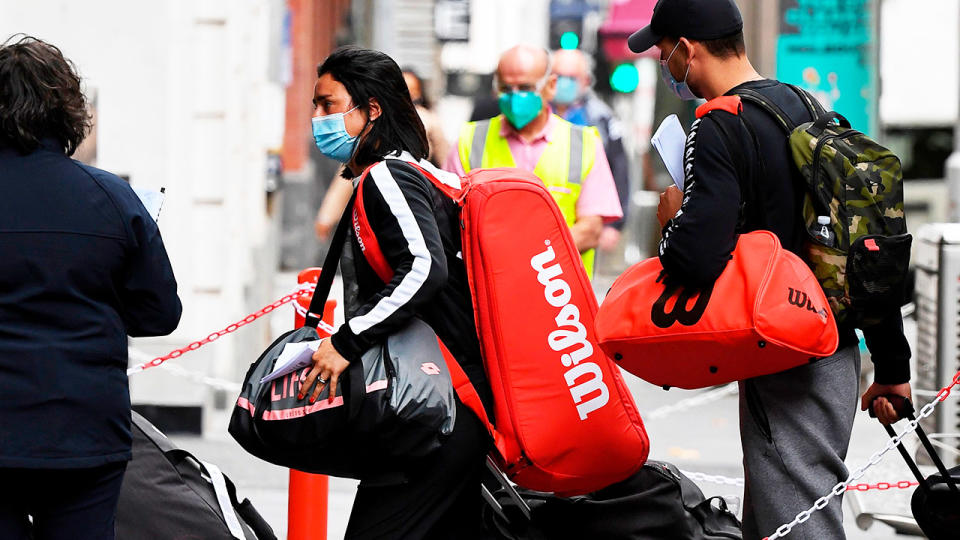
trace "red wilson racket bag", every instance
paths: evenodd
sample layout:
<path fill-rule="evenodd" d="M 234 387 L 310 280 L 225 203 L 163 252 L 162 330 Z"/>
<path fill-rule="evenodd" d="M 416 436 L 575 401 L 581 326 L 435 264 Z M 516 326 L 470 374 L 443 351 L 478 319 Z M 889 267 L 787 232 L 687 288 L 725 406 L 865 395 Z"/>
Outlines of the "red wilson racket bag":
<path fill-rule="evenodd" d="M 656 257 L 637 263 L 618 278 L 607 295 L 596 319 L 596 328 L 602 349 L 627 371 L 651 383 L 668 387 L 700 388 L 782 371 L 834 353 L 838 345 L 838 332 L 834 318 L 819 283 L 803 260 L 781 247 L 778 238 L 770 231 L 757 231 L 740 236 L 731 260 L 713 286 L 702 289 L 686 288 L 671 280 Z"/>
<path fill-rule="evenodd" d="M 442 191 L 461 204 L 463 254 L 470 283 L 479 338 L 494 399 L 494 427 L 487 423 L 496 443 L 498 465 L 515 483 L 533 490 L 571 494 L 588 493 L 625 479 L 639 469 L 646 460 L 649 444 L 640 416 L 615 364 L 608 359 L 597 344 L 593 321 L 599 307 L 569 229 L 550 194 L 535 175 L 518 169 L 489 169 L 472 172 L 457 187 L 443 182 L 427 170 L 416 167 Z M 356 206 L 355 230 L 365 237 L 365 256 L 375 269 L 384 267 L 386 261 L 372 249 L 362 204 Z M 454 377 L 461 400 L 486 421 L 480 402 L 466 395 Z"/>

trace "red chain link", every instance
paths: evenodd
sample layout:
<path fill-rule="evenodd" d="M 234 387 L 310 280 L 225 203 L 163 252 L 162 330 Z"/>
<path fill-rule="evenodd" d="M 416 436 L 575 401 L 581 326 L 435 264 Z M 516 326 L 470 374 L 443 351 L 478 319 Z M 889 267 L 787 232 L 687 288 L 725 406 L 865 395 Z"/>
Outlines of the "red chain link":
<path fill-rule="evenodd" d="M 940 401 L 944 401 L 950 394 L 953 387 L 959 385 L 960 385 L 960 370 L 954 376 L 951 384 L 945 387 L 938 392 L 936 399 Z"/>
<path fill-rule="evenodd" d="M 237 330 L 242 327 L 270 313 L 274 310 L 302 296 L 309 299 L 312 294 L 312 284 L 305 284 L 300 289 L 285 296 L 236 322 L 229 325 L 223 329 L 212 333 L 204 338 L 177 349 L 128 370 L 128 374 L 137 372 L 161 365 L 168 360 L 177 358 L 188 352 L 197 350 L 201 347 Z"/>
<path fill-rule="evenodd" d="M 879 490 L 883 491 L 893 489 L 906 489 L 919 485 L 919 482 L 903 480 L 895 483 L 881 482 L 874 484 L 860 483 L 862 484 L 852 484 L 847 486 L 847 491 L 862 491 Z"/>

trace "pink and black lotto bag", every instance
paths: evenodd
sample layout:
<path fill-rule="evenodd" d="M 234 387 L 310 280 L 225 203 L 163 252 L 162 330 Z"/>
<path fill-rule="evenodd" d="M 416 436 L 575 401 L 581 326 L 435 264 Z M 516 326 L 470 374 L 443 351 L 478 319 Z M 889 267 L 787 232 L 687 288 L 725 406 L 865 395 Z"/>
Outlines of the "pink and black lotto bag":
<path fill-rule="evenodd" d="M 229 432 L 246 451 L 268 462 L 302 471 L 361 479 L 382 480 L 396 478 L 409 460 L 424 456 L 437 449 L 452 431 L 456 420 L 455 392 L 438 337 L 427 324 L 417 319 L 364 354 L 359 362 L 352 362 L 342 376 L 334 400 L 328 400 L 329 387 L 322 392 L 315 403 L 298 399 L 300 375 L 311 368 L 306 367 L 264 384 L 260 381 L 272 371 L 285 344 L 319 340 L 317 313 L 322 313 L 335 272 L 325 271 L 320 275 L 304 326 L 286 333 L 276 340 L 249 368 L 230 421 Z M 348 205 L 322 268 L 336 268 L 351 213 Z"/>

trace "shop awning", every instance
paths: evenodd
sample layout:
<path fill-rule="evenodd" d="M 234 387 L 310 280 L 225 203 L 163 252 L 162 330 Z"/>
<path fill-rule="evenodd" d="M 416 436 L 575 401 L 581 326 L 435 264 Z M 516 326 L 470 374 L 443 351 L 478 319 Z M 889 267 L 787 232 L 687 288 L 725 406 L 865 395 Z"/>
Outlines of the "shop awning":
<path fill-rule="evenodd" d="M 607 18 L 601 26 L 599 32 L 603 50 L 607 58 L 611 61 L 619 61 L 635 59 L 639 56 L 658 57 L 658 50 L 654 48 L 640 55 L 630 52 L 626 41 L 630 34 L 649 24 L 657 0 L 613 0 Z"/>

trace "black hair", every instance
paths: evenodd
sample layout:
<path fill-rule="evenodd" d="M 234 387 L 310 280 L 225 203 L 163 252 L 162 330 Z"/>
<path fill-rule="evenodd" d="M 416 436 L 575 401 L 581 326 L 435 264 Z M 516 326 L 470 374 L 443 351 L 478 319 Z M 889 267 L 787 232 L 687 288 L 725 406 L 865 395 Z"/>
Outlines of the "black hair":
<path fill-rule="evenodd" d="M 427 90 L 425 82 L 415 69 L 409 66 L 404 66 L 402 69 L 402 74 L 409 74 L 417 81 L 421 92 L 420 105 L 427 109 L 432 109 L 432 104 L 427 96 Z"/>
<path fill-rule="evenodd" d="M 416 159 L 427 159 L 429 146 L 424 127 L 413 103 L 399 67 L 394 60 L 382 52 L 355 46 L 344 46 L 334 51 L 317 69 L 318 77 L 329 74 L 344 86 L 356 107 L 369 113 L 369 99 L 376 99 L 381 109 L 380 117 L 372 121 L 369 132 L 360 142 L 355 151 L 353 162 L 359 165 L 367 165 L 380 161 L 389 154 L 398 154 L 406 150 Z M 344 175 L 356 175 L 360 171 L 349 171 L 345 168 Z"/>
<path fill-rule="evenodd" d="M 42 138 L 49 137 L 58 140 L 67 155 L 72 155 L 92 126 L 86 100 L 81 90 L 80 79 L 72 63 L 65 59 L 57 47 L 30 36 L 18 34 L 11 37 L 0 46 L 0 146 L 12 147 L 24 154 L 34 151 L 39 145 Z"/>
<path fill-rule="evenodd" d="M 710 40 L 703 40 L 701 42 L 709 53 L 714 56 L 723 59 L 733 56 L 739 57 L 745 55 L 745 43 L 743 31 L 739 31 L 733 34 L 719 38 Z"/>

